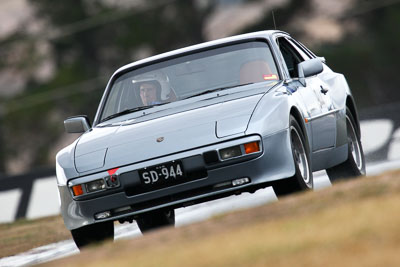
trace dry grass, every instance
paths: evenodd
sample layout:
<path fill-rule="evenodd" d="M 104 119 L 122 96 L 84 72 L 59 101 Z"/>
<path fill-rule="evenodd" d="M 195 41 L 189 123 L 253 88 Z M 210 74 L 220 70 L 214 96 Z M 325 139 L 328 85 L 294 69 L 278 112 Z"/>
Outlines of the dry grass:
<path fill-rule="evenodd" d="M 0 224 L 0 258 L 17 254 L 39 246 L 45 245 L 59 241 L 71 238 L 70 232 L 65 227 L 61 216 L 54 216 L 35 220 L 19 220 L 13 223 Z"/>
<path fill-rule="evenodd" d="M 45 264 L 47 266 L 74 266 L 78 265 L 95 266 L 244 266 L 400 266 L 400 194 L 400 170 L 379 176 L 340 183 L 331 188 L 320 191 L 291 196 L 278 202 L 259 207 L 232 213 L 204 222 L 176 229 L 165 229 L 151 233 L 141 238 L 126 240 L 86 249 L 78 255 Z"/>

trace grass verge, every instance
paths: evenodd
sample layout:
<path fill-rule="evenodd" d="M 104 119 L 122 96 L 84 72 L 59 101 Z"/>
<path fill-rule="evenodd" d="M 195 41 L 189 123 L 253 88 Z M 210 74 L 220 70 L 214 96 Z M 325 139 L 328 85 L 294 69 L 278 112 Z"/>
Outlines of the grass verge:
<path fill-rule="evenodd" d="M 95 266 L 243 266 L 400 266 L 400 257 L 398 253 L 400 249 L 400 171 L 393 171 L 379 176 L 360 179 L 339 183 L 330 188 L 319 191 L 290 196 L 275 203 L 232 213 L 200 223 L 176 229 L 168 228 L 153 232 L 141 238 L 111 242 L 83 250 L 80 254 L 45 264 L 45 266 L 74 266 L 78 265 Z"/>
<path fill-rule="evenodd" d="M 13 255 L 24 252 L 30 249 L 44 245 L 71 238 L 70 232 L 65 227 L 61 216 L 54 216 L 52 217 L 48 217 L 35 220 L 19 220 L 13 223 L 0 224 L 0 258 Z"/>

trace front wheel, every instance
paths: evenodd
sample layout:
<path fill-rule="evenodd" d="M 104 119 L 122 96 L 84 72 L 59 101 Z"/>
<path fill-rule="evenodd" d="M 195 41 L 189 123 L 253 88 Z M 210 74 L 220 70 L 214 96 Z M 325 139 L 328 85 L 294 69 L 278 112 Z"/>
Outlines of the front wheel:
<path fill-rule="evenodd" d="M 88 245 L 94 244 L 109 239 L 113 239 L 114 235 L 114 226 L 113 221 L 108 221 L 104 222 L 87 225 L 77 229 L 71 230 L 71 233 L 74 241 L 78 248 L 80 249 Z"/>
<path fill-rule="evenodd" d="M 344 162 L 338 165 L 331 168 L 325 169 L 332 183 L 333 182 L 340 179 L 356 178 L 355 177 L 363 176 L 366 174 L 365 165 L 365 159 L 361 142 L 359 135 L 357 135 L 355 121 L 349 109 L 347 109 L 346 116 L 347 135 L 348 143 L 348 159 Z"/>
<path fill-rule="evenodd" d="M 175 224 L 175 214 L 173 209 L 171 210 L 165 210 L 155 211 L 143 214 L 139 216 L 136 220 L 138 226 L 142 233 L 144 233 L 161 227 L 170 226 L 174 226 Z"/>
<path fill-rule="evenodd" d="M 294 117 L 290 115 L 290 134 L 292 154 L 295 167 L 295 175 L 289 178 L 276 181 L 273 185 L 273 189 L 278 197 L 283 196 L 300 191 L 313 188 L 313 176 L 310 165 L 309 156 L 305 144 L 305 137 L 298 123 Z"/>

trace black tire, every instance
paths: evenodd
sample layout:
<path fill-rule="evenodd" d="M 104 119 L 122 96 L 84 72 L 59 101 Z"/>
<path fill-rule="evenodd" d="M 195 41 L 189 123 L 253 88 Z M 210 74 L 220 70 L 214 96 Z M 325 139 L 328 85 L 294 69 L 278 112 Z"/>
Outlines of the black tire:
<path fill-rule="evenodd" d="M 71 230 L 71 233 L 74 241 L 78 248 L 80 249 L 88 245 L 94 244 L 105 240 L 114 238 L 114 225 L 113 221 L 108 221 L 106 222 L 97 223 L 81 227 L 77 229 Z"/>
<path fill-rule="evenodd" d="M 347 135 L 348 139 L 348 157 L 346 161 L 338 165 L 331 168 L 325 169 L 332 183 L 333 182 L 342 179 L 356 178 L 357 177 L 363 176 L 366 174 L 365 165 L 365 159 L 363 151 L 362 144 L 360 138 L 360 134 L 357 134 L 356 125 L 357 125 L 353 116 L 347 107 L 346 114 Z"/>
<path fill-rule="evenodd" d="M 276 181 L 273 185 L 273 189 L 278 197 L 284 196 L 293 193 L 313 188 L 313 176 L 309 158 L 309 150 L 306 146 L 305 137 L 303 133 L 299 124 L 293 116 L 290 116 L 290 136 L 291 140 L 292 152 L 295 168 L 295 175 L 289 178 Z"/>
<path fill-rule="evenodd" d="M 165 210 L 155 211 L 143 214 L 139 216 L 136 220 L 138 226 L 142 233 L 143 233 L 163 227 L 168 226 L 174 226 L 175 224 L 175 213 L 173 209 L 171 210 Z"/>

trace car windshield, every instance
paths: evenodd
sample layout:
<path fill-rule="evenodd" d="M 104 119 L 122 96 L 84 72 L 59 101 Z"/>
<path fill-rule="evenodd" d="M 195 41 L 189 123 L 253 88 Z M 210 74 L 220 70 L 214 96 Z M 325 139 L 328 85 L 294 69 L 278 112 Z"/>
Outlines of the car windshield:
<path fill-rule="evenodd" d="M 267 42 L 257 41 L 252 41 L 212 49 L 178 57 L 129 71 L 118 77 L 111 85 L 101 116 L 100 121 L 104 121 L 124 114 L 192 97 L 242 85 L 280 79 L 276 65 Z"/>

